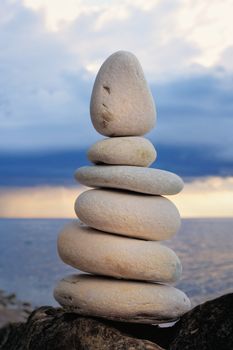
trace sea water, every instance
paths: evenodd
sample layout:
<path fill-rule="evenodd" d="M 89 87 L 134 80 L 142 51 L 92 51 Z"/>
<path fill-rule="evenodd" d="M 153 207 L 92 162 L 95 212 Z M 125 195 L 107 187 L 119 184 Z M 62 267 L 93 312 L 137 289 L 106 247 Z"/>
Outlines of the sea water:
<path fill-rule="evenodd" d="M 0 219 L 0 288 L 10 293 L 14 292 L 21 300 L 31 302 L 34 306 L 47 305 L 56 305 L 53 296 L 53 289 L 57 281 L 64 276 L 78 271 L 61 262 L 57 254 L 56 243 L 58 233 L 69 220 L 65 219 Z M 180 232 L 171 240 L 162 243 L 174 249 L 182 261 L 183 269 L 182 279 L 175 285 L 188 294 L 192 301 L 193 305 L 229 292 L 233 292 L 233 219 L 184 219 Z"/>

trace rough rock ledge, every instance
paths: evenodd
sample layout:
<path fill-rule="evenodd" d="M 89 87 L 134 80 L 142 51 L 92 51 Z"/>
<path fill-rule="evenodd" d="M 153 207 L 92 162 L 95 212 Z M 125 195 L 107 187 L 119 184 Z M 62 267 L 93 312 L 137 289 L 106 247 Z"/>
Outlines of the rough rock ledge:
<path fill-rule="evenodd" d="M 174 326 L 166 328 L 162 328 L 155 326 L 105 321 L 95 318 L 81 317 L 65 309 L 46 306 L 41 307 L 32 312 L 26 323 L 11 323 L 0 329 L 0 350 L 98 350 L 144 350 L 162 349 L 177 350 L 233 350 L 233 294 L 227 294 L 216 299 L 201 304 L 185 314 Z"/>

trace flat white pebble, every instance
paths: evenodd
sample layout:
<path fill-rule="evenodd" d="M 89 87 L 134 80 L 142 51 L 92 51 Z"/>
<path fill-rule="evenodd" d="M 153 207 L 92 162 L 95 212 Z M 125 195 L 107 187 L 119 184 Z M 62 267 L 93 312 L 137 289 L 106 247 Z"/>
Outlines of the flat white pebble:
<path fill-rule="evenodd" d="M 138 167 L 134 166 L 103 166 L 99 165 L 97 166 L 87 166 L 79 168 L 75 173 L 75 178 L 83 185 L 91 187 L 97 187 L 121 189 L 154 195 L 173 195 L 179 193 L 183 187 L 183 182 L 181 178 L 175 174 L 170 172 L 158 169 Z"/>
<path fill-rule="evenodd" d="M 144 323 L 161 323 L 175 320 L 186 312 L 190 310 L 191 306 L 189 298 L 181 291 L 171 286 L 164 285 L 145 282 L 118 280 L 88 275 L 72 275 L 65 278 L 59 282 L 54 291 L 54 297 L 63 307 L 67 307 L 73 312 L 83 315 L 101 317 L 120 321 Z"/>
<path fill-rule="evenodd" d="M 175 253 L 169 248 L 157 242 L 139 240 L 106 233 L 93 229 L 75 220 L 65 226 L 58 238 L 58 251 L 61 258 L 65 263 L 82 271 L 100 275 L 110 276 L 117 278 L 141 280 L 168 283 L 172 283 L 180 278 L 182 269 L 179 259 Z"/>

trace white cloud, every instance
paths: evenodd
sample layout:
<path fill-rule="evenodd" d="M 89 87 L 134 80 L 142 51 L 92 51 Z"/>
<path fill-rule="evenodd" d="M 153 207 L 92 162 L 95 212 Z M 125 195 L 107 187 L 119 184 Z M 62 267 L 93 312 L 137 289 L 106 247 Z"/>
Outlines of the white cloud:
<path fill-rule="evenodd" d="M 232 20 L 233 0 L 215 1 L 201 1 L 183 0 L 180 7 L 175 15 L 176 15 L 176 20 L 178 32 L 180 36 L 183 35 L 188 41 L 197 45 L 200 50 L 200 54 L 196 57 L 195 62 L 205 66 L 210 67 L 218 63 L 223 52 L 229 45 L 232 45 L 232 40 L 233 24 Z"/>
<path fill-rule="evenodd" d="M 90 40 L 95 36 L 95 43 L 88 54 L 88 59 L 96 59 L 96 55 L 101 55 L 101 59 L 105 58 L 105 50 L 103 50 L 103 43 L 109 48 L 110 52 L 125 46 L 136 52 L 149 72 L 161 76 L 169 70 L 170 74 L 174 70 L 179 71 L 192 65 L 200 64 L 206 67 L 210 67 L 218 63 L 222 54 L 226 48 L 232 44 L 233 21 L 231 17 L 233 6 L 233 0 L 216 1 L 200 0 L 195 1 L 187 0 L 172 1 L 168 0 L 150 0 L 146 1 L 140 0 L 122 0 L 102 1 L 70 0 L 68 5 L 66 0 L 24 0 L 24 4 L 36 11 L 43 11 L 47 28 L 53 31 L 62 31 L 73 22 L 82 21 L 82 36 L 81 41 Z"/>
<path fill-rule="evenodd" d="M 69 0 L 68 5 L 66 0 L 23 0 L 24 5 L 34 10 L 43 12 L 45 16 L 47 28 L 52 31 L 58 31 L 66 24 L 82 16 L 93 14 L 97 15 L 97 20 L 95 26 L 97 30 L 101 28 L 107 23 L 112 21 L 116 21 L 120 19 L 128 19 L 131 7 L 147 12 L 153 9 L 159 2 L 159 0 L 147 0 L 146 2 L 143 0 L 110 0 Z"/>

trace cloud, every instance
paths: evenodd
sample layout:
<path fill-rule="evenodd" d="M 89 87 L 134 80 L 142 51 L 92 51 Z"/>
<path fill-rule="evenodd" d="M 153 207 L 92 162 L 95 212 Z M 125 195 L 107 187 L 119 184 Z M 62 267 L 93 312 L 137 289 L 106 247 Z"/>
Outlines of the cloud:
<path fill-rule="evenodd" d="M 157 104 L 158 114 L 158 127 L 148 135 L 159 150 L 159 159 L 173 151 L 180 153 L 169 158 L 173 168 L 172 159 L 178 159 L 179 169 L 184 169 L 187 164 L 187 159 L 195 159 L 193 172 L 198 175 L 204 167 L 205 174 L 209 174 L 208 169 L 216 169 L 216 174 L 222 173 L 227 174 L 232 170 L 233 146 L 232 131 L 233 95 L 233 69 L 231 57 L 232 48 L 231 43 L 232 22 L 230 16 L 231 2 L 227 0 L 221 3 L 205 1 L 153 1 L 131 0 L 117 1 L 71 0 L 68 7 L 66 0 L 31 0 L 19 1 L 1 0 L 0 35 L 0 71 L 1 75 L 0 98 L 0 148 L 2 152 L 33 151 L 86 149 L 90 144 L 101 138 L 92 127 L 89 115 L 89 102 L 94 76 L 103 60 L 111 53 L 119 49 L 131 50 L 139 57 L 151 86 Z"/>
<path fill-rule="evenodd" d="M 198 179 L 193 182 L 186 184 L 184 191 L 179 195 L 174 197 L 174 201 L 183 217 L 194 217 L 198 218 L 203 217 L 233 217 L 232 201 L 233 195 L 233 178 L 231 177 L 226 178 L 216 177 L 209 177 L 211 178 Z"/>
<path fill-rule="evenodd" d="M 0 206 L 0 217 L 5 218 L 59 218 L 74 217 L 74 202 L 81 190 L 73 187 L 69 188 L 59 187 L 48 187 L 43 187 L 7 189 L 1 191 Z"/>
<path fill-rule="evenodd" d="M 75 214 L 73 208 L 75 200 L 80 193 L 87 188 L 81 187 L 65 187 L 59 186 L 55 187 L 43 186 L 37 187 L 0 189 L 0 217 L 9 218 L 75 218 Z M 209 177 L 211 178 L 199 179 L 186 184 L 184 189 L 178 196 L 169 196 L 169 199 L 173 201 L 178 208 L 182 217 L 233 217 L 232 207 L 233 189 L 233 178 Z"/>
<path fill-rule="evenodd" d="M 153 85 L 152 89 L 154 97 L 157 102 L 158 116 L 158 127 L 150 133 L 150 137 L 154 140 L 155 144 L 183 146 L 184 148 L 189 146 L 196 147 L 196 151 L 201 155 L 200 148 L 207 153 L 212 151 L 211 158 L 217 160 L 224 160 L 233 162 L 233 140 L 232 136 L 233 124 L 233 75 L 229 76 L 224 72 L 220 74 L 215 70 L 211 70 L 198 75 L 181 78 L 159 85 Z"/>
<path fill-rule="evenodd" d="M 1 77 L 0 98 L 1 148 L 44 148 L 53 143 L 49 141 L 54 136 L 56 146 L 60 142 L 65 144 L 67 124 L 70 128 L 74 121 L 78 132 L 86 128 L 91 123 L 86 116 L 86 108 L 85 103 L 89 97 L 89 84 L 85 79 L 85 72 L 82 66 L 76 61 L 74 56 L 70 54 L 67 46 L 59 37 L 59 35 L 46 31 L 43 25 L 43 17 L 19 5 L 3 1 L 2 12 L 12 13 L 8 20 L 0 22 L 0 43 L 1 47 L 0 66 Z M 64 130 L 64 139 L 62 133 L 57 134 L 56 129 Z M 41 135 L 45 135 L 44 141 Z"/>
<path fill-rule="evenodd" d="M 189 0 L 180 0 L 176 1 L 166 0 L 136 0 L 125 0 L 121 1 L 115 0 L 108 1 L 104 0 L 70 0 L 68 7 L 66 0 L 24 0 L 24 5 L 38 12 L 43 13 L 46 27 L 49 31 L 62 31 L 68 28 L 80 28 L 79 24 L 82 24 L 82 31 L 73 32 L 84 45 L 87 38 L 92 42 L 91 48 L 86 44 L 87 51 L 82 51 L 82 56 L 94 60 L 99 56 L 103 60 L 109 52 L 115 51 L 117 46 L 125 45 L 138 54 L 150 73 L 165 73 L 174 67 L 176 71 L 194 64 L 209 67 L 216 65 L 224 50 L 232 44 L 231 34 L 233 27 L 231 18 L 232 6 L 232 0 L 221 2 L 212 2 L 200 0 L 195 1 Z"/>

